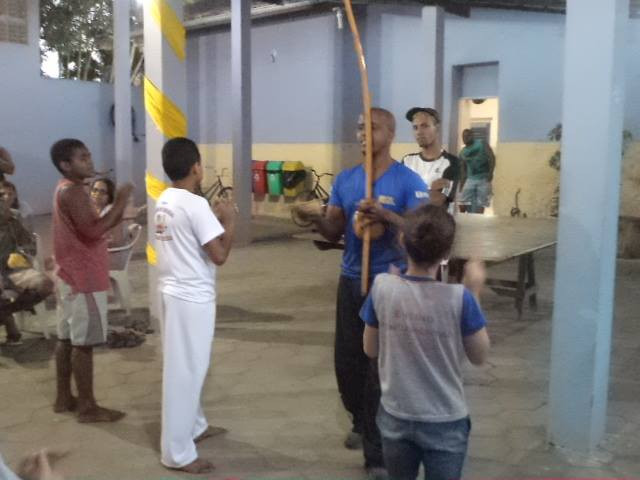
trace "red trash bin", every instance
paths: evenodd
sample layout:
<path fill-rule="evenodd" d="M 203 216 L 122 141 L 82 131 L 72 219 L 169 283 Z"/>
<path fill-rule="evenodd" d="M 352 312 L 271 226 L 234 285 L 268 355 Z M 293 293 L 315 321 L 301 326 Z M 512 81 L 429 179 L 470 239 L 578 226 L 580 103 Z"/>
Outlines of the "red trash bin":
<path fill-rule="evenodd" d="M 252 160 L 252 189 L 253 193 L 260 195 L 265 195 L 267 192 L 267 173 L 266 169 L 267 161 Z"/>

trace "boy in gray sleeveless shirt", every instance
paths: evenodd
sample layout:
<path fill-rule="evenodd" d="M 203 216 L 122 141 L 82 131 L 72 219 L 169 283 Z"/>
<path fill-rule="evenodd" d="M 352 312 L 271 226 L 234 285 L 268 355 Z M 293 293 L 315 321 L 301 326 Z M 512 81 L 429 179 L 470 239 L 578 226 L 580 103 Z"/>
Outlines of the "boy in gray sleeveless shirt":
<path fill-rule="evenodd" d="M 408 253 L 408 270 L 404 275 L 381 274 L 376 277 L 370 294 L 363 306 L 360 314 L 365 323 L 364 348 L 367 355 L 378 360 L 382 396 L 377 421 L 382 436 L 383 452 L 390 478 L 394 480 L 416 479 L 421 462 L 425 467 L 425 478 L 449 480 L 460 478 L 467 448 L 470 424 L 463 386 L 461 367 L 466 356 L 474 365 L 484 363 L 489 349 L 489 339 L 485 328 L 486 322 L 477 300 L 484 281 L 484 267 L 476 262 L 469 262 L 465 270 L 465 285 L 450 285 L 434 281 L 440 262 L 449 256 L 455 233 L 455 220 L 441 207 L 426 205 L 407 213 L 401 239 Z"/>

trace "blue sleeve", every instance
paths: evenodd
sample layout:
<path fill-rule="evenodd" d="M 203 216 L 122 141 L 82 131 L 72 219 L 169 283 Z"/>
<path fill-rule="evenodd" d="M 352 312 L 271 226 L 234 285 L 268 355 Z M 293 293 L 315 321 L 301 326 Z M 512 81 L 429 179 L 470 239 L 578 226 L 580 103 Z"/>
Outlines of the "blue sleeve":
<path fill-rule="evenodd" d="M 371 293 L 369 293 L 360 311 L 360 316 L 363 321 L 367 325 L 371 327 L 378 328 L 379 324 L 375 310 Z"/>
<path fill-rule="evenodd" d="M 429 188 L 417 173 L 411 172 L 410 178 L 408 180 L 406 193 L 407 197 L 406 204 L 406 209 L 409 210 L 414 208 L 429 201 Z"/>
<path fill-rule="evenodd" d="M 475 298 L 468 289 L 465 288 L 463 294 L 463 300 L 461 324 L 461 328 L 462 336 L 465 337 L 473 334 L 480 330 L 486 326 L 486 319 L 478 303 Z"/>
<path fill-rule="evenodd" d="M 343 204 L 343 199 L 341 198 L 340 191 L 344 176 L 343 173 L 339 173 L 332 187 L 328 205 L 339 207 L 344 209 Z"/>

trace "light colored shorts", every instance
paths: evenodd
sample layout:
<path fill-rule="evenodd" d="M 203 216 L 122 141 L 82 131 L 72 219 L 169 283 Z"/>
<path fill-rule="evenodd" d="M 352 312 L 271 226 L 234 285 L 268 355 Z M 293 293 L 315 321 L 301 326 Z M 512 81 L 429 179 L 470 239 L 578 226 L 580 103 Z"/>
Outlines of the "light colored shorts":
<path fill-rule="evenodd" d="M 73 293 L 70 286 L 58 279 L 60 304 L 58 308 L 58 321 L 57 332 L 59 340 L 70 340 L 73 346 L 93 346 L 104 344 L 107 339 L 107 291 L 88 293 Z"/>
<path fill-rule="evenodd" d="M 461 205 L 470 205 L 474 207 L 474 212 L 476 207 L 489 207 L 492 194 L 492 185 L 487 179 L 470 179 L 472 178 L 466 180 L 458 202 Z"/>

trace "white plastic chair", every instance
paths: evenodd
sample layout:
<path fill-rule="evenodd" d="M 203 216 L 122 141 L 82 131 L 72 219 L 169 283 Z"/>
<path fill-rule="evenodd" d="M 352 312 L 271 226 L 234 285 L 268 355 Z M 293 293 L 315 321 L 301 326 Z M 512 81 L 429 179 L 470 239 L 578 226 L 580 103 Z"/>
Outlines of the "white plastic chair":
<path fill-rule="evenodd" d="M 127 244 L 119 247 L 108 248 L 110 262 L 109 273 L 110 281 L 115 297 L 121 308 L 125 310 L 127 315 L 131 315 L 130 288 L 130 283 L 128 273 L 128 267 L 133 251 L 133 249 L 140 236 L 142 228 L 141 225 L 134 223 L 127 228 Z"/>

